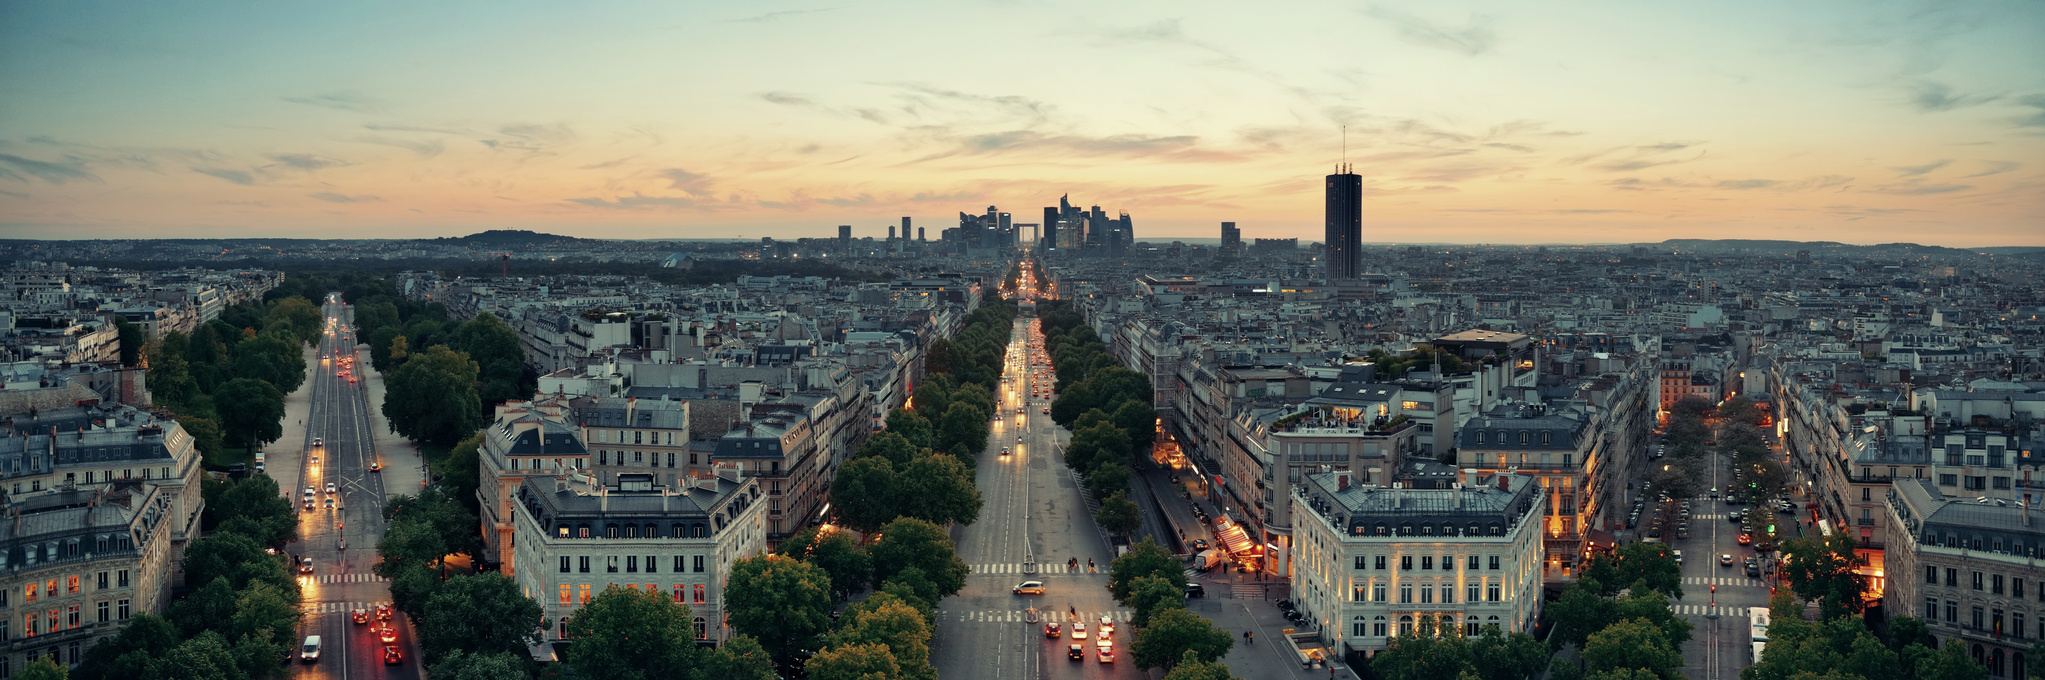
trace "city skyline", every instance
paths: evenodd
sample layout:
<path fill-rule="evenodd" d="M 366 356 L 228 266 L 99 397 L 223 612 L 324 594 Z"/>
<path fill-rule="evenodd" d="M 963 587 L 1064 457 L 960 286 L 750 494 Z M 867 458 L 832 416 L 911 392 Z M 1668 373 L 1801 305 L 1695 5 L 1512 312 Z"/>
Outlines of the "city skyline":
<path fill-rule="evenodd" d="M 1318 238 L 1323 214 L 1313 178 L 1346 158 L 1361 176 L 1365 243 L 1629 243 L 1681 238 L 1745 238 L 1957 246 L 2045 245 L 2045 128 L 2045 10 L 2029 3 L 1651 7 L 1587 3 L 1533 7 L 1317 5 L 1282 14 L 1231 5 L 1118 6 L 913 4 L 880 8 L 783 5 L 418 7 L 393 3 L 321 8 L 144 7 L 11 5 L 0 10 L 0 86 L 15 94 L 0 104 L 0 238 L 262 237 L 367 238 L 453 236 L 502 227 L 597 238 L 830 238 L 846 223 L 856 236 L 880 235 L 905 216 L 937 226 L 991 204 L 1033 214 L 1065 193 L 1142 218 L 1142 241 L 1214 237 L 1217 223 L 1236 222 L 1244 238 Z"/>

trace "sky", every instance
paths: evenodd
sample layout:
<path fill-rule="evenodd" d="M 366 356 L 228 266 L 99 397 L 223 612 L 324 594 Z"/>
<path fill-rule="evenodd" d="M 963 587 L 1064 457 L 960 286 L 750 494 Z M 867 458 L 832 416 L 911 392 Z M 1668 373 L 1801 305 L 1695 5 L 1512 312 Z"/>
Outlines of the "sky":
<path fill-rule="evenodd" d="M 1323 177 L 1345 161 L 1363 178 L 1367 243 L 1625 243 L 1680 238 L 1754 238 L 1968 246 L 2045 245 L 2045 2 L 1390 3 L 1356 2 L 691 2 L 0 2 L 0 238 L 258 237 L 403 238 L 519 228 L 597 238 L 733 238 L 835 236 L 837 224 L 876 238 L 906 215 L 931 235 L 993 205 L 1031 223 L 1059 199 L 1131 215 L 1138 239 L 1215 238 L 1221 221 L 1236 221 L 1246 237 L 1321 238 Z"/>

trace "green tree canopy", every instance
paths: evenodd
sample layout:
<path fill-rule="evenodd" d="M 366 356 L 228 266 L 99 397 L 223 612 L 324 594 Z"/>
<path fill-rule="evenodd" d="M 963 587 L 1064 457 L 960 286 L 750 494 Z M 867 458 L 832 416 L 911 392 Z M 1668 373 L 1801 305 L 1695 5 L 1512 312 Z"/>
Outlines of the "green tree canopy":
<path fill-rule="evenodd" d="M 1200 662 L 1198 653 L 1192 650 L 1187 650 L 1180 663 L 1164 676 L 1164 680 L 1237 680 L 1232 674 L 1228 666 L 1217 662 Z"/>
<path fill-rule="evenodd" d="M 832 600 L 830 578 L 823 568 L 785 556 L 768 554 L 740 560 L 733 565 L 725 592 L 726 614 L 731 626 L 740 633 L 754 637 L 776 660 L 787 662 L 816 647 L 820 635 L 829 628 Z"/>
<path fill-rule="evenodd" d="M 1130 622 L 1133 627 L 1140 628 L 1147 626 L 1152 616 L 1159 612 L 1170 609 L 1183 609 L 1187 606 L 1184 588 L 1158 576 L 1148 575 L 1135 579 L 1131 584 L 1131 594 L 1127 603 L 1134 611 Z"/>
<path fill-rule="evenodd" d="M 831 579 L 834 598 L 843 599 L 859 592 L 872 580 L 872 558 L 849 533 L 824 527 L 810 527 L 782 541 L 776 549 L 775 553 L 806 561 L 823 569 Z"/>
<path fill-rule="evenodd" d="M 492 654 L 469 653 L 463 650 L 456 650 L 448 653 L 446 657 L 431 667 L 430 675 L 437 680 L 520 680 L 531 676 L 531 664 L 527 655 L 500 652 Z"/>
<path fill-rule="evenodd" d="M 954 543 L 941 528 L 925 520 L 904 517 L 890 522 L 881 528 L 881 538 L 872 545 L 871 551 L 874 561 L 874 577 L 877 582 L 884 582 L 906 568 L 914 566 L 936 587 L 940 597 L 954 595 L 963 588 L 968 566 L 957 557 Z"/>
<path fill-rule="evenodd" d="M 382 411 L 393 431 L 412 439 L 450 446 L 469 436 L 483 424 L 482 406 L 475 388 L 478 366 L 464 354 L 439 344 L 412 356 L 388 376 Z"/>
<path fill-rule="evenodd" d="M 1617 669 L 1639 669 L 1649 671 L 1661 680 L 1679 680 L 1683 677 L 1679 670 L 1683 663 L 1681 653 L 1667 643 L 1666 633 L 1652 622 L 1642 619 L 1631 619 L 1617 622 L 1592 635 L 1583 650 L 1585 670 L 1592 675 Z"/>
<path fill-rule="evenodd" d="M 1101 528 L 1114 535 L 1127 536 L 1141 525 L 1140 513 L 1135 503 L 1128 499 L 1126 490 L 1118 490 L 1101 502 L 1100 509 L 1096 512 L 1095 519 Z"/>
<path fill-rule="evenodd" d="M 578 610 L 568 623 L 569 634 L 575 641 L 569 648 L 568 661 L 579 676 L 620 680 L 658 680 L 681 677 L 684 671 L 695 666 L 699 657 L 690 610 L 657 590 L 622 588 L 612 585 Z"/>
<path fill-rule="evenodd" d="M 1795 593 L 1802 598 L 1819 602 L 1822 616 L 1827 619 L 1847 614 L 1857 614 L 1865 609 L 1863 578 L 1855 571 L 1858 559 L 1855 553 L 1858 541 L 1843 532 L 1824 538 L 1794 538 L 1784 542 L 1783 551 L 1786 559 L 1783 568 L 1784 579 Z"/>
<path fill-rule="evenodd" d="M 1129 605 L 1134 581 L 1145 576 L 1159 577 L 1182 591 L 1186 583 L 1185 568 L 1174 556 L 1147 537 L 1125 553 L 1114 559 L 1110 565 L 1109 589 L 1118 602 Z"/>
<path fill-rule="evenodd" d="M 917 457 L 899 472 L 895 496 L 899 515 L 921 519 L 940 525 L 954 523 L 970 525 L 977 520 L 983 502 L 972 469 L 950 454 L 936 453 Z"/>
<path fill-rule="evenodd" d="M 887 417 L 886 432 L 901 436 L 917 450 L 935 448 L 936 442 L 933 426 L 930 421 L 916 411 L 903 408 L 897 408 L 890 411 Z"/>
<path fill-rule="evenodd" d="M 479 369 L 479 397 L 482 402 L 493 404 L 530 395 L 531 390 L 524 377 L 526 372 L 524 351 L 516 331 L 490 312 L 481 312 L 474 318 L 458 327 L 455 332 L 455 347 L 475 361 Z"/>
<path fill-rule="evenodd" d="M 838 628 L 826 637 L 826 646 L 841 647 L 868 644 L 879 644 L 887 646 L 901 669 L 901 674 L 893 677 L 909 680 L 936 680 L 937 675 L 929 660 L 929 642 L 932 634 L 927 619 L 911 605 L 898 601 L 885 601 L 877 606 L 860 608 L 849 612 Z"/>
<path fill-rule="evenodd" d="M 516 582 L 500 573 L 459 574 L 441 583 L 425 601 L 420 625 L 416 627 L 423 656 L 430 662 L 441 660 L 456 649 L 476 653 L 525 653 L 529 645 L 538 641 L 542 612 L 539 604 L 521 592 Z"/>
<path fill-rule="evenodd" d="M 1196 659 L 1202 662 L 1212 662 L 1224 657 L 1233 646 L 1234 638 L 1228 632 L 1215 628 L 1211 621 L 1182 609 L 1166 609 L 1153 613 L 1149 625 L 1139 630 L 1130 649 L 1133 659 L 1140 668 L 1170 667 L 1184 660 L 1187 652 L 1193 652 Z"/>
<path fill-rule="evenodd" d="M 894 498 L 897 488 L 897 477 L 892 463 L 884 456 L 855 458 L 843 465 L 831 481 L 831 496 L 838 521 L 848 527 L 866 533 L 872 533 L 901 514 Z"/>
<path fill-rule="evenodd" d="M 885 680 L 902 677 L 901 665 L 887 646 L 882 644 L 863 644 L 826 649 L 810 657 L 805 665 L 805 669 L 812 680 Z"/>
<path fill-rule="evenodd" d="M 221 424 L 228 444 L 253 449 L 282 437 L 281 421 L 284 415 L 284 397 L 277 387 L 257 379 L 236 378 L 221 385 L 212 392 L 212 398 L 222 418 Z"/>

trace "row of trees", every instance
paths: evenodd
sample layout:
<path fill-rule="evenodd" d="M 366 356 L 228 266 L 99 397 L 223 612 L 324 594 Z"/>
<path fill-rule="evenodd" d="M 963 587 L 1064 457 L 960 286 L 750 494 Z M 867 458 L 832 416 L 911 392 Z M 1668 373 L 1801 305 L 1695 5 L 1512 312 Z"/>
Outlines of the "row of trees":
<path fill-rule="evenodd" d="M 1989 670 L 1969 657 L 1964 640 L 1955 637 L 1940 647 L 1920 619 L 1899 615 L 1888 622 L 1889 642 L 1879 641 L 1859 616 L 1843 615 L 1813 621 L 1805 619 L 1806 604 L 1788 590 L 1777 590 L 1770 603 L 1769 641 L 1757 663 L 1742 670 L 1741 680 L 1787 680 L 1807 678 L 1822 680 L 1987 680 Z M 2013 677 L 2041 677 L 2040 669 L 2017 669 Z M 2033 647 L 2031 659 L 2045 650 L 2045 642 Z"/>
<path fill-rule="evenodd" d="M 937 434 L 931 423 L 913 410 L 895 409 L 887 418 L 887 429 L 865 441 L 850 461 L 841 468 L 832 481 L 831 492 L 840 524 L 867 534 L 879 530 L 881 526 L 902 516 L 920 519 L 940 525 L 953 523 L 970 524 L 976 520 L 983 503 L 970 465 L 957 456 L 937 450 Z M 953 408 L 976 410 L 961 403 Z"/>
<path fill-rule="evenodd" d="M 1682 598 L 1680 567 L 1665 543 L 1631 543 L 1614 552 L 1595 555 L 1579 577 L 1548 610 L 1547 616 L 1554 624 L 1547 643 L 1555 651 L 1571 645 L 1580 649 L 1579 664 L 1560 664 L 1553 669 L 1556 678 L 1586 678 L 1679 680 L 1683 663 L 1680 646 L 1691 638 L 1693 625 L 1676 615 L 1670 605 L 1671 598 Z"/>
<path fill-rule="evenodd" d="M 116 634 L 89 648 L 73 675 L 90 680 L 130 680 L 136 678 L 216 678 L 234 680 L 270 677 L 280 672 L 296 647 L 302 593 L 286 557 L 265 550 L 296 537 L 296 513 L 271 477 L 256 475 L 240 480 L 205 479 L 202 493 L 207 502 L 205 522 L 215 527 L 187 547 L 183 563 L 187 581 L 200 587 L 171 606 L 163 618 L 145 612 L 134 617 Z"/>
<path fill-rule="evenodd" d="M 1050 407 L 1053 420 L 1074 433 L 1065 453 L 1066 464 L 1083 477 L 1092 496 L 1102 502 L 1095 520 L 1110 533 L 1126 535 L 1141 524 L 1137 508 L 1128 497 L 1128 483 L 1135 465 L 1148 453 L 1155 434 L 1157 415 L 1151 402 L 1153 394 L 1148 377 L 1119 365 L 1068 302 L 1044 302 L 1040 307 L 1045 349 L 1055 369 L 1057 396 Z"/>
<path fill-rule="evenodd" d="M 741 634 L 757 639 L 770 656 L 788 666 L 801 663 L 812 678 L 855 680 L 866 677 L 936 679 L 929 657 L 929 643 L 935 629 L 938 601 L 963 589 L 969 567 L 955 556 L 955 546 L 939 524 L 904 516 L 879 528 L 878 539 L 865 546 L 844 531 L 829 527 L 812 527 L 782 542 L 773 553 L 735 563 L 725 596 L 730 623 Z M 864 591 L 870 585 L 876 592 L 852 606 L 833 624 L 831 614 L 836 601 Z"/>
<path fill-rule="evenodd" d="M 218 464 L 229 447 L 241 447 L 249 451 L 283 437 L 284 397 L 304 383 L 306 370 L 302 347 L 324 333 L 324 317 L 316 305 L 302 297 L 289 296 L 263 303 L 249 302 L 230 306 L 217 318 L 200 325 L 190 334 L 168 331 L 139 353 L 148 364 L 147 384 L 157 405 L 173 412 L 202 454 Z"/>
<path fill-rule="evenodd" d="M 1225 680 L 1232 677 L 1227 667 L 1219 662 L 1233 646 L 1234 638 L 1228 632 L 1216 628 L 1210 620 L 1188 611 L 1185 598 L 1186 570 L 1176 557 L 1147 537 L 1111 563 L 1109 589 L 1117 601 L 1133 610 L 1130 625 L 1137 630 L 1129 648 L 1132 661 L 1140 668 L 1166 668 L 1168 680 Z"/>

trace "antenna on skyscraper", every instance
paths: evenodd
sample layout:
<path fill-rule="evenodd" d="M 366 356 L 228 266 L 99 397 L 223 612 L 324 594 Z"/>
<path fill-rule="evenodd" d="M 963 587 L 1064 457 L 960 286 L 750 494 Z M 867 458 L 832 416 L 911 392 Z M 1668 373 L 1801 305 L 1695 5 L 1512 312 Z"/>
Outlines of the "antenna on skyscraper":
<path fill-rule="evenodd" d="M 1342 142 L 1342 149 L 1343 171 L 1347 172 L 1346 153 L 1346 125 L 1341 126 Z"/>

